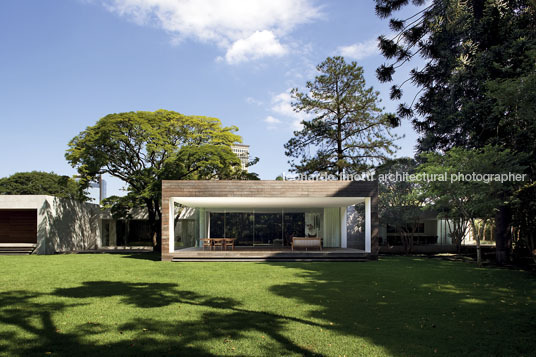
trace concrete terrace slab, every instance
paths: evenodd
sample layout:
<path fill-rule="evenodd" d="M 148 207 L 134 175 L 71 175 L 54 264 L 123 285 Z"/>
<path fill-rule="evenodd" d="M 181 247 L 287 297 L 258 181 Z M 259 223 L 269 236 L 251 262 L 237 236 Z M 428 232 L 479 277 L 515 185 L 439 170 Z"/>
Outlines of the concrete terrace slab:
<path fill-rule="evenodd" d="M 368 261 L 377 257 L 363 250 L 348 248 L 325 248 L 322 250 L 292 250 L 286 247 L 278 248 L 236 247 L 231 251 L 211 250 L 200 248 L 187 248 L 178 250 L 166 257 L 165 259 L 177 262 L 196 261 L 233 261 L 237 262 L 242 261 L 264 262 L 277 261 Z"/>

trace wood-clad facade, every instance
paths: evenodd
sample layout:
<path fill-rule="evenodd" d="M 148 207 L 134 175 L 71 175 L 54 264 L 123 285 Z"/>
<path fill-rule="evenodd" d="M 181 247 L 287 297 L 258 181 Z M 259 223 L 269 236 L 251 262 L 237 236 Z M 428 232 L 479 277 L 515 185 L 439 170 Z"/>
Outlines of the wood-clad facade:
<path fill-rule="evenodd" d="M 368 229 L 370 233 L 370 241 L 367 247 L 368 251 L 374 254 L 377 250 L 378 236 L 378 185 L 376 181 L 240 181 L 236 180 L 232 181 L 219 180 L 205 181 L 162 181 L 162 260 L 171 260 L 174 252 L 172 242 L 170 250 L 170 240 L 174 239 L 172 233 L 174 228 L 169 225 L 173 225 L 174 209 L 174 202 L 178 199 L 195 198 L 208 200 L 212 198 L 221 202 L 223 198 L 229 198 L 230 203 L 242 199 L 248 199 L 252 202 L 262 203 L 271 199 L 285 199 L 287 203 L 295 197 L 296 207 L 306 199 L 330 200 L 332 198 L 338 198 L 342 202 L 351 202 L 343 199 L 348 198 L 364 199 L 368 210 Z"/>

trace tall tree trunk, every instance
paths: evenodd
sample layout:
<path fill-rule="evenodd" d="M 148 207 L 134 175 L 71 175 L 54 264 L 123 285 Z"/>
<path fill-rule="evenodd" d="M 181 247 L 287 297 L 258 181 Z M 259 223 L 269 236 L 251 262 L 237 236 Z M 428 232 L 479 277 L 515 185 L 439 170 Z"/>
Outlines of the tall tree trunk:
<path fill-rule="evenodd" d="M 341 118 L 337 117 L 337 168 L 339 179 L 342 179 L 343 170 L 344 170 L 342 166 L 341 168 L 343 156 L 342 141 L 342 122 Z"/>
<path fill-rule="evenodd" d="M 405 254 L 409 254 L 411 252 L 412 248 L 410 244 L 410 236 L 409 232 L 404 231 L 406 230 L 401 229 L 401 238 L 403 245 Z"/>
<path fill-rule="evenodd" d="M 341 113 L 341 107 L 339 95 L 339 90 L 338 79 L 335 84 L 336 88 L 336 95 L 337 115 L 336 113 L 337 119 L 337 172 L 339 176 L 339 179 L 342 179 L 343 168 L 341 167 L 342 163 L 343 155 L 343 150 L 342 127 L 342 121 L 343 119 Z"/>
<path fill-rule="evenodd" d="M 498 265 L 502 265 L 509 262 L 509 245 L 511 238 L 510 226 L 511 222 L 511 211 L 508 205 L 501 205 L 495 215 L 495 228 L 496 250 L 496 261 Z"/>
<path fill-rule="evenodd" d="M 536 262 L 536 252 L 535 241 L 535 237 L 534 233 L 531 232 L 527 237 L 528 241 L 528 246 L 530 250 L 530 254 L 535 264 Z"/>
<path fill-rule="evenodd" d="M 471 219 L 471 225 L 473 233 L 473 235 L 476 241 L 477 264 L 479 266 L 483 265 L 482 264 L 481 254 L 480 237 L 480 233 L 477 228 L 475 223 L 474 219 Z"/>
<path fill-rule="evenodd" d="M 158 228 L 158 223 L 159 223 L 156 219 L 156 217 L 157 213 L 155 208 L 154 203 L 151 199 L 146 199 L 145 202 L 147 207 L 148 213 L 148 219 L 151 230 L 151 234 L 153 238 L 153 250 L 156 252 L 160 252 L 161 248 L 159 243 L 158 234 L 159 229 Z"/>
<path fill-rule="evenodd" d="M 162 217 L 159 200 L 155 200 L 157 201 L 154 201 L 154 205 L 156 214 L 156 218 L 159 220 L 155 220 L 155 226 L 153 231 L 153 235 L 155 238 L 155 250 L 159 252 L 161 251 L 162 241 L 162 233 L 161 229 Z M 174 212 L 170 212 L 170 214 L 174 214 Z M 170 237 L 170 239 L 174 239 L 174 237 Z"/>
<path fill-rule="evenodd" d="M 484 0 L 473 0 L 473 16 L 474 16 L 476 20 L 480 20 L 483 16 L 484 8 Z"/>

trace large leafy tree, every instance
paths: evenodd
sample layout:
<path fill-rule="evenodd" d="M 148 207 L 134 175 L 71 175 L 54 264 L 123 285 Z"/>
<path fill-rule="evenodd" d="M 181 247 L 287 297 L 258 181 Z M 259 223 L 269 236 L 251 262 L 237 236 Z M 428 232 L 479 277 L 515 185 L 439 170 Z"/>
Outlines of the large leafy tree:
<path fill-rule="evenodd" d="M 523 145 L 528 141 L 534 142 L 536 135 L 535 126 L 526 124 L 516 112 L 518 108 L 510 106 L 506 111 L 497 94 L 496 88 L 520 85 L 519 79 L 534 71 L 536 56 L 536 3 L 532 0 L 435 0 L 428 2 L 421 0 L 376 0 L 376 12 L 382 18 L 388 18 L 395 36 L 380 36 L 380 48 L 387 62 L 376 70 L 380 81 L 394 82 L 391 91 L 391 99 L 400 101 L 398 116 L 412 119 L 415 128 L 421 135 L 418 145 L 419 151 L 447 150 L 455 146 L 470 148 L 480 148 L 489 144 L 511 149 L 514 154 L 520 152 L 531 153 L 524 164 L 528 167 L 535 167 L 534 145 Z M 496 219 L 497 259 L 500 264 L 507 259 L 506 243 L 508 239 L 510 210 L 509 205 L 500 205 Z M 422 6 L 411 16 L 401 19 L 396 16 L 397 11 L 411 3 Z M 397 79 L 395 74 L 398 69 L 413 62 L 423 64 L 412 69 L 409 78 Z M 407 98 L 403 96 L 404 87 L 412 83 L 419 88 L 416 98 Z M 414 62 L 417 57 L 425 61 Z M 533 122 L 533 113 L 528 119 Z"/>
<path fill-rule="evenodd" d="M 363 75 L 363 69 L 356 62 L 346 63 L 343 57 L 330 57 L 317 66 L 318 74 L 313 81 L 306 82 L 307 92 L 301 92 L 297 89 L 292 89 L 293 107 L 296 111 L 308 113 L 313 118 L 302 121 L 303 129 L 294 132 L 294 137 L 285 144 L 286 155 L 299 161 L 289 161 L 294 171 L 307 174 L 325 172 L 332 174 L 353 173 L 361 171 L 391 155 L 395 147 L 393 142 L 396 137 L 391 134 L 389 129 L 397 124 L 394 115 L 383 114 L 379 104 L 378 93 L 371 87 L 367 87 Z"/>
<path fill-rule="evenodd" d="M 395 227 L 400 233 L 403 246 L 406 253 L 410 253 L 413 247 L 414 237 L 417 227 L 418 222 L 422 218 L 425 207 L 425 201 L 420 193 L 420 183 L 407 180 L 401 180 L 396 177 L 396 173 L 402 174 L 406 173 L 410 175 L 415 173 L 417 168 L 417 163 L 415 159 L 406 157 L 389 160 L 377 168 L 376 172 L 379 177 L 384 177 L 379 182 L 379 207 L 380 221 Z"/>
<path fill-rule="evenodd" d="M 447 149 L 454 146 L 481 147 L 490 144 L 510 146 L 509 135 L 500 123 L 504 114 L 496 111 L 496 101 L 487 94 L 487 82 L 521 77 L 534 70 L 536 42 L 536 8 L 534 2 L 529 0 L 469 0 L 465 1 L 449 0 L 436 0 L 429 2 L 415 14 L 405 19 L 396 19 L 396 11 L 408 4 L 410 0 L 376 0 L 376 12 L 381 18 L 390 18 L 390 27 L 396 34 L 390 37 L 380 36 L 380 49 L 388 61 L 376 70 L 380 81 L 395 82 L 391 90 L 391 99 L 401 101 L 398 112 L 401 117 L 412 118 L 415 127 L 422 135 L 419 141 L 419 148 L 422 152 L 437 149 Z M 399 81 L 394 80 L 397 69 L 410 64 L 412 60 L 420 57 L 424 59 L 424 64 L 411 70 L 410 77 Z M 413 82 L 420 89 L 418 98 L 408 103 L 402 100 L 403 87 Z M 425 0 L 412 0 L 412 4 L 423 5 Z"/>
<path fill-rule="evenodd" d="M 83 189 L 74 179 L 67 176 L 58 175 L 52 172 L 51 173 L 36 171 L 30 172 L 20 172 L 4 178 L 0 178 L 0 194 L 5 195 L 51 195 L 62 198 L 66 198 L 80 200 L 86 200 L 87 198 Z"/>
<path fill-rule="evenodd" d="M 161 181 L 165 179 L 183 180 L 188 179 L 241 179 L 256 178 L 255 174 L 247 174 L 241 168 L 240 161 L 230 148 L 231 144 L 242 141 L 235 127 L 223 127 L 218 119 L 199 116 L 189 116 L 166 110 L 159 110 L 154 112 L 143 111 L 112 114 L 103 117 L 93 126 L 89 127 L 71 140 L 66 155 L 70 164 L 77 169 L 84 182 L 89 182 L 99 175 L 108 174 L 126 182 L 127 196 L 107 202 L 117 206 L 116 212 L 128 211 L 128 207 L 142 205 L 147 209 L 149 221 L 157 243 L 161 242 L 158 221 L 161 217 Z"/>
<path fill-rule="evenodd" d="M 503 202 L 503 197 L 510 197 L 513 191 L 519 186 L 520 182 L 496 180 L 496 176 L 483 176 L 479 179 L 477 175 L 499 175 L 522 172 L 524 168 L 518 164 L 518 158 L 513 157 L 511 150 L 489 145 L 479 149 L 466 149 L 455 147 L 443 154 L 435 153 L 422 154 L 422 158 L 426 161 L 419 167 L 419 172 L 428 174 L 429 176 L 446 174 L 445 181 L 437 180 L 422 181 L 422 194 L 429 199 L 436 209 L 444 214 L 446 218 L 456 221 L 468 222 L 473 232 L 477 245 L 477 262 L 481 264 L 480 242 L 483 238 L 485 227 L 495 215 L 496 210 Z M 468 175 L 472 176 L 470 180 L 466 179 Z M 477 221 L 481 222 L 480 226 Z"/>
<path fill-rule="evenodd" d="M 489 96 L 497 101 L 496 111 L 503 116 L 500 123 L 502 129 L 510 134 L 511 145 L 516 147 L 516 151 L 525 151 L 531 160 L 527 160 L 528 172 L 531 179 L 515 191 L 512 202 L 513 224 L 517 231 L 513 238 L 516 245 L 517 251 L 528 251 L 532 258 L 536 260 L 536 234 L 534 233 L 536 225 L 536 159 L 536 122 L 535 118 L 536 108 L 536 60 L 533 70 L 518 78 L 492 81 L 488 83 Z"/>

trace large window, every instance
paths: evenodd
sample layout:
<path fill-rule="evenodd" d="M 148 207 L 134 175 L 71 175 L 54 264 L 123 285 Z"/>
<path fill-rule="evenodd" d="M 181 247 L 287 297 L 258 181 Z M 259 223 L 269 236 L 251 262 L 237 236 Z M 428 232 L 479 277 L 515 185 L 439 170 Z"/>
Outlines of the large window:
<path fill-rule="evenodd" d="M 254 221 L 255 217 L 252 213 L 238 212 L 210 212 L 210 221 L 209 225 L 210 231 L 210 237 L 215 238 L 233 238 L 237 239 L 237 244 L 246 245 L 252 245 L 254 242 Z"/>
<path fill-rule="evenodd" d="M 254 245 L 270 245 L 274 244 L 274 240 L 282 240 L 282 217 L 281 213 L 255 213 Z"/>
<path fill-rule="evenodd" d="M 283 245 L 290 245 L 292 241 L 292 237 L 301 237 L 305 236 L 305 213 L 284 213 L 284 230 Z"/>
<path fill-rule="evenodd" d="M 200 210 L 178 205 L 175 205 L 174 214 L 174 238 L 175 242 L 174 243 L 175 249 L 179 249 L 191 247 L 195 247 L 197 244 L 201 234 L 200 227 L 200 222 L 202 213 Z"/>
<path fill-rule="evenodd" d="M 322 217 L 322 210 L 320 209 L 307 211 L 296 209 L 289 212 L 279 209 L 266 209 L 264 210 L 245 212 L 223 212 L 213 211 L 209 212 L 209 229 L 210 237 L 215 238 L 236 238 L 236 245 L 259 246 L 289 246 L 293 237 L 316 236 L 321 236 L 321 228 L 320 224 Z"/>

